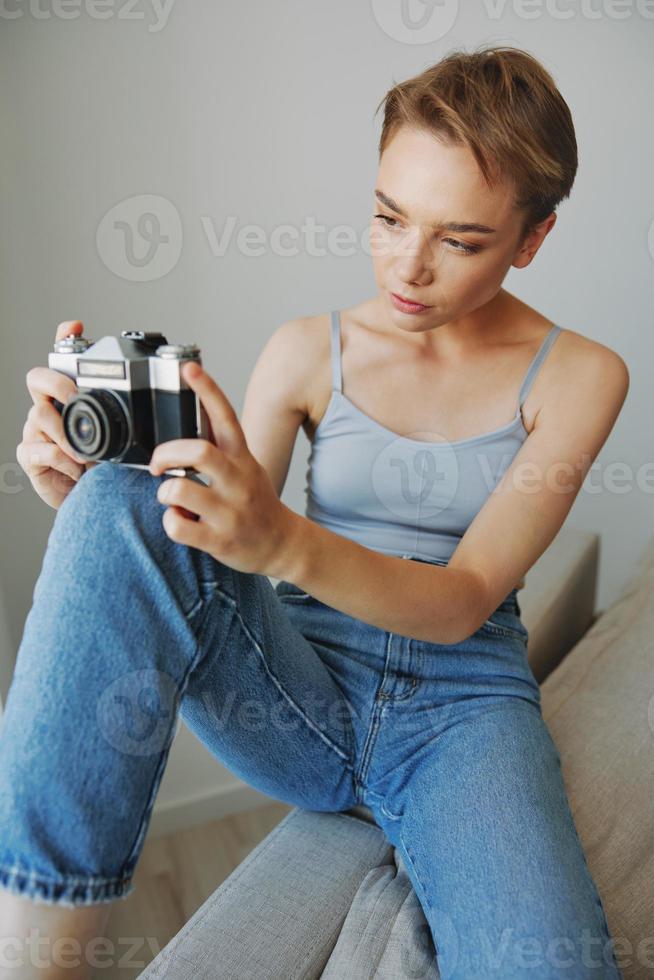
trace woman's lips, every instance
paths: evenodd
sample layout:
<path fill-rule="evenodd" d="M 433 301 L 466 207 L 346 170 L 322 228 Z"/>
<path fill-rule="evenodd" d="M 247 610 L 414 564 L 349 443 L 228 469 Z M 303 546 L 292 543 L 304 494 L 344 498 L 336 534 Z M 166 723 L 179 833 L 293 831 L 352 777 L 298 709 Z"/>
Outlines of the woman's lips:
<path fill-rule="evenodd" d="M 431 308 L 429 306 L 422 304 L 413 302 L 405 299 L 399 295 L 391 292 L 390 295 L 394 306 L 399 310 L 406 313 L 420 313 Z"/>

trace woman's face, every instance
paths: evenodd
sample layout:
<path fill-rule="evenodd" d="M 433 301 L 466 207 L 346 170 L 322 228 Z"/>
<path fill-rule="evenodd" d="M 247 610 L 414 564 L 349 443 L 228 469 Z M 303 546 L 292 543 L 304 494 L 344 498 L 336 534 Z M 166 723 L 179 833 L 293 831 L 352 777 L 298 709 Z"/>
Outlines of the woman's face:
<path fill-rule="evenodd" d="M 382 303 L 393 323 L 404 329 L 421 331 L 459 318 L 484 305 L 497 294 L 511 265 L 526 265 L 556 218 L 551 216 L 547 230 L 520 243 L 524 213 L 514 207 L 512 189 L 504 184 L 490 191 L 469 148 L 443 144 L 429 133 L 404 126 L 398 130 L 382 154 L 375 186 L 371 241 L 374 272 Z M 417 314 L 400 311 L 392 302 L 392 292 L 430 308 Z M 477 228 L 454 227 L 454 224 L 484 226 Z"/>

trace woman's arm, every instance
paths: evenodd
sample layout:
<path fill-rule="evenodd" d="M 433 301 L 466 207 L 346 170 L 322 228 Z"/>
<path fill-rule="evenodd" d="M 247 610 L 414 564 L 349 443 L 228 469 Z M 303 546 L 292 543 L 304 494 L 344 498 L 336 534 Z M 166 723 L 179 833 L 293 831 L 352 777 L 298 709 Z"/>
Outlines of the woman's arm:
<path fill-rule="evenodd" d="M 558 377 L 538 414 L 535 426 L 504 475 L 463 536 L 446 567 L 426 565 L 376 553 L 295 514 L 281 561 L 279 578 L 285 578 L 324 603 L 386 630 L 439 643 L 458 643 L 476 631 L 547 548 L 560 529 L 591 466 L 611 431 L 628 392 L 629 378 L 626 364 L 615 352 L 589 341 Z"/>
<path fill-rule="evenodd" d="M 469 635 L 466 626 L 483 600 L 482 580 L 473 569 L 457 569 L 406 560 L 369 549 L 290 510 L 290 530 L 286 538 L 286 545 L 273 576 L 293 583 L 319 600 L 347 614 L 384 630 L 426 641 L 446 644 L 457 643 Z"/>
<path fill-rule="evenodd" d="M 526 441 L 464 534 L 446 568 L 412 563 L 370 550 L 298 515 L 282 503 L 266 470 L 250 450 L 238 416 L 218 385 L 200 365 L 190 362 L 182 367 L 184 379 L 202 400 L 210 422 L 210 438 L 171 440 L 156 446 L 148 469 L 157 476 L 172 466 L 189 466 L 210 477 L 209 484 L 175 476 L 162 482 L 157 489 L 158 501 L 166 506 L 161 522 L 172 540 L 203 550 L 236 569 L 290 580 L 326 604 L 388 631 L 437 643 L 459 643 L 477 629 L 545 550 L 560 528 L 591 465 L 613 427 L 628 388 L 628 371 L 617 354 L 590 352 L 567 381 L 560 371 Z"/>
<path fill-rule="evenodd" d="M 478 603 L 474 579 L 468 572 L 444 575 L 447 569 L 383 555 L 333 532 L 285 507 L 284 514 L 289 532 L 285 535 L 286 547 L 277 555 L 278 565 L 266 571 L 270 576 L 290 581 L 344 612 L 385 629 L 420 639 L 428 639 L 448 642 L 461 631 L 461 623 L 469 618 L 468 609 Z M 329 349 L 325 345 L 326 333 L 315 329 L 315 320 L 309 317 L 285 322 L 271 336 L 259 355 L 249 380 L 240 421 L 250 451 L 267 472 L 281 498 L 298 430 L 308 413 L 309 383 L 329 367 Z"/>
<path fill-rule="evenodd" d="M 308 318 L 289 321 L 278 327 L 265 344 L 257 359 L 247 386 L 240 421 L 250 451 L 267 472 L 280 498 L 286 480 L 298 431 L 307 415 L 308 384 L 319 364 L 319 339 Z M 328 353 L 323 352 L 321 357 L 328 359 Z"/>

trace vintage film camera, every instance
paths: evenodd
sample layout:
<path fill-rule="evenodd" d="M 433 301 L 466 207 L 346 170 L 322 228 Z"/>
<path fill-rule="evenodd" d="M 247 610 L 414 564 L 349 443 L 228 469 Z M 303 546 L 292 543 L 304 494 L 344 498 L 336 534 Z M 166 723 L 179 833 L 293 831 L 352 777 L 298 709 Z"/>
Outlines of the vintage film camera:
<path fill-rule="evenodd" d="M 54 405 L 61 413 L 66 437 L 77 454 L 86 460 L 107 461 L 147 470 L 154 449 L 160 443 L 174 439 L 209 437 L 209 424 L 205 409 L 196 394 L 181 378 L 181 367 L 188 359 L 201 363 L 199 346 L 192 344 L 169 344 L 161 333 L 124 329 L 119 337 L 107 336 L 96 342 L 72 335 L 56 342 L 48 358 L 49 367 L 71 377 L 79 389 L 64 405 L 54 399 Z M 164 472 L 204 480 L 192 468 L 170 468 Z"/>

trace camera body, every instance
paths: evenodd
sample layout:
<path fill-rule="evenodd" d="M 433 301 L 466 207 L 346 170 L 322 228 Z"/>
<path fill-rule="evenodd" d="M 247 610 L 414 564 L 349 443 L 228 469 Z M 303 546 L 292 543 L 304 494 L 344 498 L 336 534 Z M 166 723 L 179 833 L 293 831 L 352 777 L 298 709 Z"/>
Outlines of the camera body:
<path fill-rule="evenodd" d="M 181 377 L 181 367 L 188 359 L 200 363 L 200 349 L 194 344 L 169 344 L 162 333 L 124 330 L 119 337 L 107 336 L 96 342 L 72 335 L 57 342 L 48 357 L 48 366 L 72 378 L 79 390 L 63 405 L 54 399 L 54 405 L 61 413 L 66 437 L 77 454 L 87 460 L 103 460 L 146 469 L 156 446 L 171 439 L 208 438 L 210 429 L 206 412 L 199 398 Z M 181 473 L 187 475 L 186 467 Z"/>

